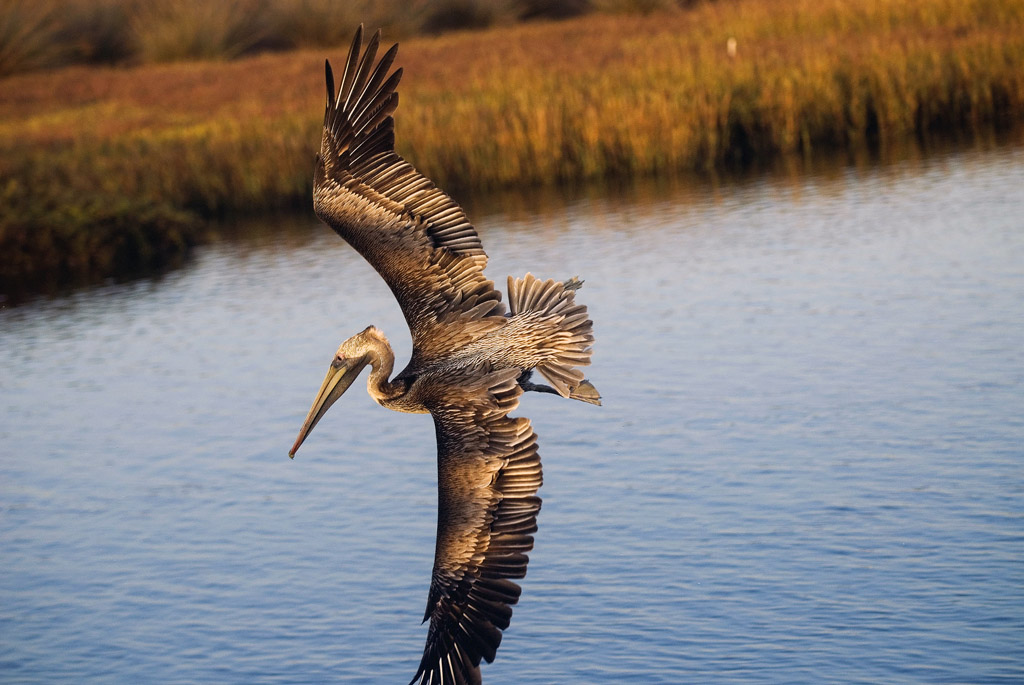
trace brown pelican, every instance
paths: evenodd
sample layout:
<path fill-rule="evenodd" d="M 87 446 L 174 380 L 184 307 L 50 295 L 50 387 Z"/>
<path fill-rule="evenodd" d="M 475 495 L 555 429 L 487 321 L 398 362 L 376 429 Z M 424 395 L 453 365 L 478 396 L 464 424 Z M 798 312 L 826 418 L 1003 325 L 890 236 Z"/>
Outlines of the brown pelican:
<path fill-rule="evenodd" d="M 372 325 L 341 344 L 289 455 L 293 456 L 308 434 L 366 366 L 371 366 L 367 391 L 380 405 L 397 411 L 433 414 L 437 441 L 439 502 L 435 558 L 424 620 L 430 620 L 424 653 L 413 683 L 481 683 L 479 660 L 492 661 L 522 589 L 511 579 L 524 578 L 541 500 L 535 495 L 542 481 L 540 460 L 529 419 L 509 417 L 524 390 L 536 390 L 600 405 L 600 395 L 576 367 L 589 364 L 593 335 L 586 308 L 573 302 L 580 280 L 543 281 L 530 275 L 508 281 L 509 310 L 501 303 L 501 295 L 482 273 L 487 260 L 478 236 L 460 206 L 394 152 L 394 114 L 401 68 L 388 75 L 398 49 L 395 44 L 374 64 L 380 38 L 378 30 L 361 54 L 362 26 L 356 32 L 337 93 L 329 61 L 326 65 L 327 101 L 321 147 L 315 166 L 314 201 L 315 213 L 353 247 L 379 272 L 397 298 L 412 334 L 413 350 L 407 367 L 390 380 L 395 357 L 385 335 Z M 530 382 L 536 369 L 551 385 Z"/>

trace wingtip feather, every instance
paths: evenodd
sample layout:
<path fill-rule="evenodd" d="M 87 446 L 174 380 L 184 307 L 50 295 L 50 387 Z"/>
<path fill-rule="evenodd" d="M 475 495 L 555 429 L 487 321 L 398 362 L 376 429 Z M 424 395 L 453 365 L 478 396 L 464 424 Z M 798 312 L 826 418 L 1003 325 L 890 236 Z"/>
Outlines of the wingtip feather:
<path fill-rule="evenodd" d="M 335 83 L 332 68 L 329 59 L 325 59 L 325 75 L 327 91 L 327 105 L 329 109 L 334 102 L 335 100 Z"/>

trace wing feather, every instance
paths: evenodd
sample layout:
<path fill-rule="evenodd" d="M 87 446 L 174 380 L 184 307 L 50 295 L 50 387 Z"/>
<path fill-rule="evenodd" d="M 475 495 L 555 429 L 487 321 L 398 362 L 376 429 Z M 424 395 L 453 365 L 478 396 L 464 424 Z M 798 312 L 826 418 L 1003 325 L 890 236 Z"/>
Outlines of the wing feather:
<path fill-rule="evenodd" d="M 389 74 L 398 50 L 395 44 L 375 63 L 381 35 L 378 30 L 362 50 L 362 26 L 356 32 L 337 92 L 330 64 L 326 63 L 327 99 L 321 147 L 314 176 L 314 207 L 319 217 L 361 253 L 382 276 L 398 300 L 413 336 L 413 365 L 426 363 L 503 325 L 505 310 L 500 294 L 482 273 L 487 260 L 479 236 L 458 204 L 394 151 L 394 113 L 398 105 L 397 87 L 403 72 L 400 68 Z"/>
<path fill-rule="evenodd" d="M 469 370 L 454 379 L 450 370 L 442 379 L 431 379 L 432 396 L 424 399 L 434 418 L 438 444 L 438 474 L 439 496 L 437 543 L 432 578 L 424 620 L 430 620 L 425 650 L 413 683 L 464 682 L 481 683 L 480 660 L 492 661 L 522 590 L 512 579 L 524 578 L 542 501 L 535 495 L 543 480 L 535 436 L 527 419 L 506 416 L 517 404 L 522 391 L 517 382 L 518 370 L 508 369 L 491 373 Z"/>

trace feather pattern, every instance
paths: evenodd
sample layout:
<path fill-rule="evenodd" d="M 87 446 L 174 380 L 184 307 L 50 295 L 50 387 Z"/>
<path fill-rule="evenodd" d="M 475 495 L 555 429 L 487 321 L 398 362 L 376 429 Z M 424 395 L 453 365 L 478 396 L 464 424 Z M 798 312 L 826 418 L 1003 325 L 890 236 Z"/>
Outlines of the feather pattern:
<path fill-rule="evenodd" d="M 511 368 L 484 374 L 479 368 L 457 376 L 446 375 L 429 383 L 432 392 L 422 400 L 434 417 L 438 449 L 439 510 L 435 562 L 424 620 L 430 620 L 425 650 L 413 683 L 481 683 L 480 660 L 492 661 L 522 590 L 512 579 L 524 578 L 541 500 L 535 495 L 543 480 L 535 436 L 527 419 L 506 416 L 517 406 L 522 390 L 516 381 L 520 371 Z"/>
<path fill-rule="evenodd" d="M 386 281 L 398 300 L 411 331 L 418 362 L 425 363 L 500 326 L 505 313 L 500 294 L 482 273 L 487 259 L 478 235 L 459 205 L 394 151 L 394 113 L 398 103 L 397 86 L 403 70 L 387 75 L 397 52 L 397 44 L 389 49 L 374 66 L 381 35 L 377 31 L 362 51 L 362 26 L 356 33 L 337 92 L 330 63 L 326 63 L 327 101 L 321 145 L 314 176 L 314 206 L 316 214 L 364 256 Z"/>

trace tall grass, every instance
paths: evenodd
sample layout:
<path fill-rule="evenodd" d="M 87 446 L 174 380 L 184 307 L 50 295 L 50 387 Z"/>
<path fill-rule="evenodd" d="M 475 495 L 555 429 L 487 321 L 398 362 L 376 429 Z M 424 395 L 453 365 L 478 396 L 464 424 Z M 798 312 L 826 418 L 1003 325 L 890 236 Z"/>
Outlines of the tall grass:
<path fill-rule="evenodd" d="M 523 24 L 498 31 L 464 32 L 404 41 L 398 60 L 406 67 L 396 121 L 399 151 L 445 188 L 470 189 L 568 181 L 586 178 L 714 169 L 780 157 L 886 146 L 940 132 L 975 132 L 1024 120 L 1024 0 L 738 0 L 649 15 L 596 15 L 559 23 Z M 47 261 L 36 254 L 57 236 L 73 247 L 80 232 L 106 231 L 116 237 L 136 220 L 177 236 L 170 247 L 200 240 L 197 218 L 307 205 L 323 104 L 322 58 L 343 59 L 344 46 L 333 49 L 260 56 L 229 62 L 174 64 L 121 69 L 73 68 L 0 80 L 0 270 L 11 278 Z"/>
<path fill-rule="evenodd" d="M 672 8 L 691 0 L 0 0 L 0 76 L 52 66 L 82 63 L 143 63 L 203 59 L 231 59 L 260 52 L 339 44 L 361 22 L 386 28 L 390 35 L 403 38 L 452 30 L 478 29 L 536 18 L 562 18 L 594 11 L 643 11 Z"/>
<path fill-rule="evenodd" d="M 45 67 L 57 62 L 61 55 L 57 39 L 59 28 L 58 15 L 54 7 L 31 0 L 0 0 L 0 77 L 8 74 Z"/>
<path fill-rule="evenodd" d="M 153 0 L 138 7 L 131 18 L 140 57 L 146 62 L 162 62 L 187 59 L 235 58 L 251 50 L 265 38 L 265 29 L 261 22 L 259 3 L 248 0 L 218 0 L 214 2 L 198 2 L 194 0 Z"/>
<path fill-rule="evenodd" d="M 688 169 L 708 169 L 785 155 L 889 143 L 905 137 L 943 130 L 973 130 L 988 123 L 1021 119 L 1024 105 L 1024 3 L 1019 0 L 877 0 L 857 3 L 813 0 L 749 0 L 698 6 L 690 12 L 648 17 L 593 17 L 572 24 L 516 28 L 502 34 L 500 46 L 488 51 L 473 35 L 452 36 L 423 46 L 427 64 L 444 62 L 453 74 L 468 74 L 441 92 L 437 86 L 445 76 L 411 64 L 399 134 L 409 155 L 447 184 L 485 186 Z M 730 38 L 736 55 L 729 57 Z"/>

